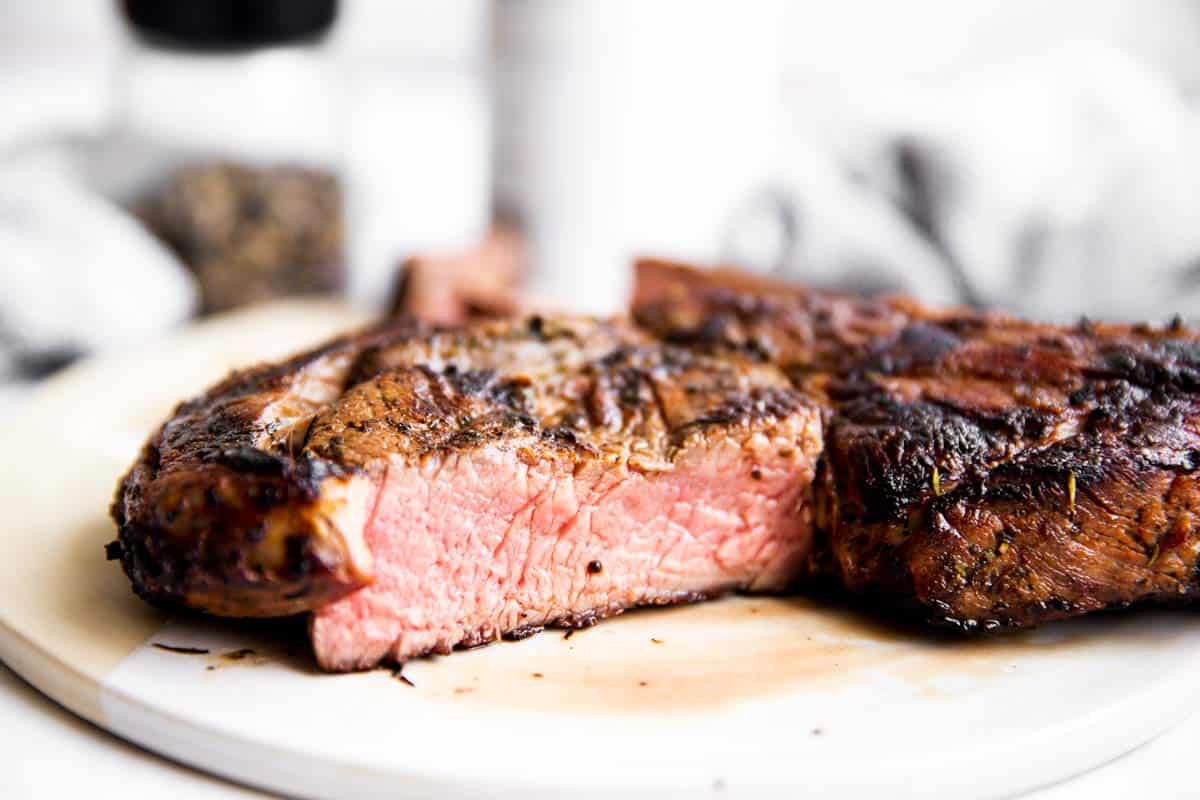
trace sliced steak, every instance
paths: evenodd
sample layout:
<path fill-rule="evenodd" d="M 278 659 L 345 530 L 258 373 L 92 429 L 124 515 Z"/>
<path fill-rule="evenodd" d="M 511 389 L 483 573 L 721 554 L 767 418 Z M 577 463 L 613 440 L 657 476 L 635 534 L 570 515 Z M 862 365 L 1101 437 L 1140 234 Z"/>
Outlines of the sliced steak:
<path fill-rule="evenodd" d="M 708 275 L 660 261 L 640 267 L 632 323 L 540 317 L 441 329 L 403 320 L 387 323 L 281 363 L 239 373 L 176 410 L 119 486 L 112 512 L 120 527 L 119 555 L 138 593 L 152 602 L 238 617 L 311 613 L 311 636 L 319 664 L 331 670 L 357 669 L 556 626 L 583 626 L 631 607 L 690 600 L 732 590 L 779 591 L 819 573 L 885 605 L 968 630 L 1018 626 L 1139 602 L 1180 602 L 1200 595 L 1200 337 L 1180 326 L 1043 325 L 960 309 L 935 310 L 901 298 L 863 299 L 799 288 L 726 270 Z"/>
<path fill-rule="evenodd" d="M 188 606 L 230 616 L 275 616 L 307 611 L 369 583 L 373 575 L 372 557 L 362 540 L 368 490 L 345 463 L 315 456 L 305 444 L 314 419 L 354 384 L 392 363 L 425 363 L 437 370 L 497 366 L 511 369 L 526 362 L 546 371 L 576 366 L 643 337 L 628 327 L 582 320 L 495 326 L 481 325 L 466 331 L 435 330 L 403 318 L 342 338 L 278 364 L 238 372 L 194 400 L 183 403 L 149 442 L 119 488 L 111 511 L 119 526 L 122 562 L 140 596 L 162 606 Z"/>
<path fill-rule="evenodd" d="M 1200 456 L 1193 448 L 1200 388 L 1200 346 L 1194 333 L 1175 323 L 1165 327 L 1106 325 L 1051 326 L 961 309 L 934 310 L 897 298 L 869 300 L 793 287 L 731 271 L 704 274 L 662 261 L 639 265 L 634 315 L 659 336 L 713 353 L 750 353 L 779 366 L 826 405 L 825 447 L 814 492 L 818 543 L 813 571 L 829 574 L 849 590 L 936 621 L 970 629 L 1033 625 L 1045 620 L 1143 601 L 1179 600 L 1200 593 L 1200 520 L 1192 522 Z"/>
<path fill-rule="evenodd" d="M 622 324 L 538 318 L 432 331 L 401 323 L 355 336 L 283 365 L 239 375 L 176 412 L 120 487 L 113 511 L 121 526 L 122 559 L 139 593 L 151 600 L 230 615 L 261 616 L 313 611 L 311 634 L 319 663 L 331 670 L 353 669 L 531 632 L 545 625 L 580 625 L 641 605 L 689 600 L 736 589 L 781 590 L 810 557 L 812 479 L 822 436 L 819 410 L 775 368 L 736 357 L 717 358 L 657 342 Z"/>
<path fill-rule="evenodd" d="M 321 665 L 333 669 L 359 668 L 533 631 L 548 624 L 581 625 L 638 605 L 671 603 L 738 589 L 781 590 L 807 557 L 811 539 L 809 501 L 814 461 L 821 442 L 818 414 L 772 369 L 695 357 L 687 350 L 653 345 L 623 350 L 536 387 L 505 373 L 438 373 L 423 365 L 389 371 L 354 387 L 313 424 L 308 448 L 319 457 L 381 468 L 376 500 L 366 526 L 366 543 L 376 559 L 376 579 L 369 588 L 317 610 L 312 625 L 313 644 Z"/>

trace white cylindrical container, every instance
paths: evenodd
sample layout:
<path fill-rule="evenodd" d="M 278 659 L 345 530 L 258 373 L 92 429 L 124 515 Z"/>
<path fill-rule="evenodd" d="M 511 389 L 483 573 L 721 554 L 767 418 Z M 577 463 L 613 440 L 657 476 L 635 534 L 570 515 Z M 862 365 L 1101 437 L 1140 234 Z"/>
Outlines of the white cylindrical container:
<path fill-rule="evenodd" d="M 729 216 L 773 175 L 779 114 L 778 0 L 717 1 L 697 4 L 674 0 L 639 3 L 628 0 L 502 0 L 496 5 L 495 54 L 496 197 L 500 210 L 516 217 L 526 233 L 532 264 L 532 291 L 552 303 L 579 310 L 604 313 L 619 311 L 627 300 L 630 257 L 645 252 L 703 260 L 716 259 Z"/>
<path fill-rule="evenodd" d="M 488 0 L 460 0 L 433 6 L 426 0 L 358 0 L 346 6 L 338 40 L 346 62 L 345 94 L 349 117 L 345 178 L 349 233 L 349 293 L 354 299 L 375 307 L 386 300 L 394 287 L 400 262 L 415 253 L 459 253 L 477 245 L 484 237 L 491 219 L 491 136 L 489 100 L 483 72 L 487 60 Z"/>

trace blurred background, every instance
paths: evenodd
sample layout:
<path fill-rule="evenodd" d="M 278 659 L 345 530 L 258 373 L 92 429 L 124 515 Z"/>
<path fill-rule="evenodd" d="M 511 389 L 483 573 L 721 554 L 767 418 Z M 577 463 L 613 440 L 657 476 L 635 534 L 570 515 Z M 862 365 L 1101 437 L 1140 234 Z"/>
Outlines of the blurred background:
<path fill-rule="evenodd" d="M 813 284 L 871 292 L 904 291 L 928 300 L 1002 308 L 1041 319 L 1196 317 L 1200 284 L 1200 0 L 910 0 L 904 3 L 755 0 L 493 0 L 38 0 L 0 0 L 0 388 L 10 393 L 88 352 L 130 346 L 204 315 L 291 295 L 334 295 L 377 310 L 401 309 L 449 320 L 537 303 L 605 314 L 621 309 L 628 289 L 628 261 L 636 253 L 735 264 Z"/>

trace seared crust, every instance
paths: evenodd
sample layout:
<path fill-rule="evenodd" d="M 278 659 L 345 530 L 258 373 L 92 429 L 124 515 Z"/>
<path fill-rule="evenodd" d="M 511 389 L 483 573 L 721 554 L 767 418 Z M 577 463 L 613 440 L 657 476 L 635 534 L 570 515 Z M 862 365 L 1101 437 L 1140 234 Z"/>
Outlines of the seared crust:
<path fill-rule="evenodd" d="M 632 306 L 633 316 L 641 326 L 663 339 L 691 347 L 718 352 L 742 352 L 785 368 L 797 382 L 819 387 L 827 376 L 841 372 L 873 350 L 879 342 L 891 340 L 914 318 L 942 319 L 968 313 L 960 309 L 932 309 L 905 297 L 868 298 L 812 289 L 726 267 L 703 272 L 681 264 L 647 258 L 635 264 L 636 276 Z"/>
<path fill-rule="evenodd" d="M 344 517 L 357 500 L 352 470 L 296 451 L 315 412 L 340 394 L 343 385 L 361 351 L 377 343 L 416 335 L 421 329 L 413 321 L 397 320 L 339 339 L 281 363 L 238 371 L 199 397 L 181 404 L 143 449 L 139 459 L 119 484 L 111 512 L 119 527 L 120 559 L 138 594 L 152 603 L 169 607 L 190 606 L 232 616 L 273 616 L 300 612 L 341 596 L 371 580 L 370 558 Z"/>
<path fill-rule="evenodd" d="M 1189 508 L 1197 486 L 1194 432 L 1200 383 L 1200 349 L 1188 331 L 1088 325 L 1067 330 L 1015 323 L 997 328 L 971 325 L 969 334 L 938 329 L 945 348 L 926 363 L 886 367 L 876 358 L 834 384 L 839 408 L 828 428 L 819 488 L 818 519 L 830 548 L 831 565 L 845 587 L 913 607 L 932 620 L 966 628 L 1028 625 L 1101 608 L 1151 600 L 1176 600 L 1197 591 L 1190 578 L 1196 555 Z M 1170 552 L 1168 560 L 1122 563 L 1122 555 Z M 1168 589 L 1160 578 L 1168 567 L 1174 571 Z"/>
<path fill-rule="evenodd" d="M 935 310 L 893 297 L 873 301 L 804 289 L 725 270 L 708 275 L 660 261 L 640 264 L 635 316 L 659 335 L 712 351 L 753 352 L 785 369 L 797 384 L 824 398 L 829 418 L 814 494 L 819 547 L 812 566 L 851 590 L 936 622 L 970 630 L 1029 625 L 1098 609 L 1147 601 L 1178 602 L 1199 592 L 1200 517 L 1196 516 L 1200 451 L 1194 438 L 1200 421 L 1200 342 L 1176 320 L 1166 326 L 1081 324 L 1064 328 L 960 309 Z"/>
<path fill-rule="evenodd" d="M 896 578 L 911 581 L 911 593 L 932 619 L 964 627 L 1028 626 L 1092 611 L 1150 601 L 1172 604 L 1193 600 L 1200 589 L 1197 572 L 1200 550 L 1200 484 L 1194 472 L 1200 464 L 1200 439 L 1194 426 L 1200 409 L 1190 400 L 1145 404 L 1116 419 L 1098 422 L 1074 437 L 1045 448 L 1032 450 L 930 502 L 920 513 L 914 534 L 899 549 L 905 568 Z"/>
<path fill-rule="evenodd" d="M 491 442 L 533 434 L 536 438 L 521 451 L 526 460 L 558 459 L 620 461 L 650 471 L 669 468 L 675 452 L 692 436 L 704 436 L 711 429 L 786 416 L 807 403 L 781 372 L 767 365 L 708 357 L 683 348 L 652 343 L 619 346 L 603 357 L 532 380 L 525 368 L 460 370 L 451 363 L 438 370 L 427 362 L 387 369 L 352 387 L 315 417 L 305 438 L 304 453 L 314 459 L 363 471 L 394 457 L 412 463 L 434 453 L 475 448 Z"/>

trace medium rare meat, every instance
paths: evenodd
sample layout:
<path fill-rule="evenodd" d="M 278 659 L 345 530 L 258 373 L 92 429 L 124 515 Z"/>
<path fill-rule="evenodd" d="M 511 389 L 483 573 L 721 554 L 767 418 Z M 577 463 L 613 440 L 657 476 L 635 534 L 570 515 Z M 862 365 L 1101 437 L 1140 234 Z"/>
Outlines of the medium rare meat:
<path fill-rule="evenodd" d="M 635 314 L 645 326 L 668 339 L 712 352 L 750 352 L 785 369 L 797 384 L 823 396 L 828 416 L 815 496 L 818 543 L 814 571 L 824 571 L 853 592 L 965 629 L 1026 626 L 1094 610 L 1148 601 L 1178 602 L 1200 593 L 1200 519 L 1197 515 L 1200 348 L 1196 335 L 1176 323 L 1163 327 L 1082 324 L 1067 328 L 958 309 L 932 310 L 902 299 L 865 300 L 791 287 L 733 272 L 705 275 L 660 261 L 640 264 Z"/>
<path fill-rule="evenodd" d="M 268 616 L 312 611 L 311 634 L 319 664 L 333 670 L 354 669 L 536 631 L 546 625 L 579 626 L 635 606 L 676 602 L 739 589 L 781 591 L 811 557 L 811 484 L 821 439 L 820 411 L 775 368 L 734 355 L 718 357 L 656 341 L 624 324 L 538 317 L 437 331 L 400 321 L 334 343 L 281 365 L 239 374 L 176 411 L 123 482 L 114 505 L 123 563 L 139 594 L 155 602 L 238 616 Z"/>

